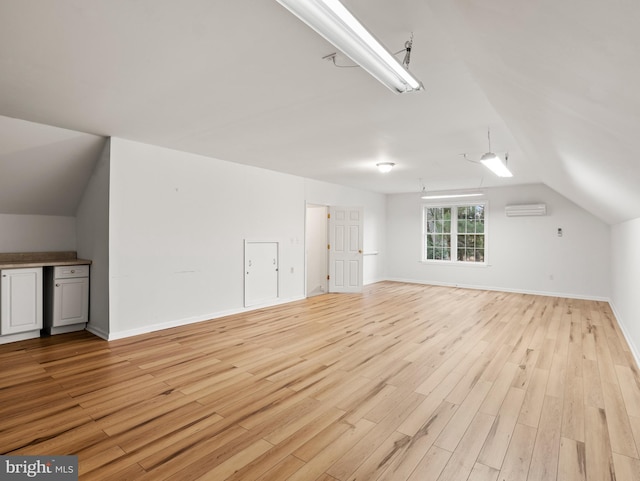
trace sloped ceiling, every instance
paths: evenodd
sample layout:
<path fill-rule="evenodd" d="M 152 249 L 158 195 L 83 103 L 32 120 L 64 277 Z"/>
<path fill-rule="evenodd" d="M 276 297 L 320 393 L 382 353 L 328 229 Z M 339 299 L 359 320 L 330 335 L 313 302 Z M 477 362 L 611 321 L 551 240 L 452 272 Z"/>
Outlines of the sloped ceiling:
<path fill-rule="evenodd" d="M 0 214 L 28 214 L 73 216 L 96 161 L 105 143 L 105 139 L 98 136 L 0 116 Z"/>
<path fill-rule="evenodd" d="M 435 0 L 343 0 L 391 51 L 400 50 L 412 31 L 415 40 L 410 69 L 425 83 L 425 92 L 396 96 L 359 69 L 337 69 L 321 58 L 336 50 L 273 0 L 246 0 L 239 2 L 213 2 L 209 0 L 94 0 L 7 0 L 0 3 L 0 115 L 100 136 L 115 136 L 384 193 L 414 192 L 423 184 L 432 190 L 543 182 L 609 223 L 638 217 L 640 166 L 634 156 L 632 140 L 639 130 L 638 61 L 639 35 L 632 22 L 639 12 L 634 2 L 579 1 Z M 509 153 L 509 165 L 515 177 L 501 180 L 459 155 L 466 152 L 473 161 L 487 150 L 487 127 L 496 153 Z M 43 199 L 23 199 L 16 193 L 10 198 L 0 196 L 0 213 L 9 204 L 23 205 L 23 211 L 42 210 Z M 396 161 L 395 170 L 384 177 L 374 169 L 376 161 Z M 21 173 L 19 179 L 31 186 L 40 181 Z M 92 166 L 96 153 L 76 156 Z M 31 139 L 37 147 L 40 127 L 34 129 Z M 32 187 L 21 191 L 31 196 Z"/>
<path fill-rule="evenodd" d="M 530 2 L 502 0 L 449 2 L 437 0 L 429 2 L 435 14 L 446 23 L 460 46 L 460 51 L 475 80 L 510 130 L 530 165 L 535 166 L 543 182 L 606 221 L 614 223 L 640 216 L 640 164 L 637 139 L 640 132 L 640 30 L 636 27 L 640 14 L 640 3 L 631 1 L 612 2 L 602 1 L 542 1 Z"/>

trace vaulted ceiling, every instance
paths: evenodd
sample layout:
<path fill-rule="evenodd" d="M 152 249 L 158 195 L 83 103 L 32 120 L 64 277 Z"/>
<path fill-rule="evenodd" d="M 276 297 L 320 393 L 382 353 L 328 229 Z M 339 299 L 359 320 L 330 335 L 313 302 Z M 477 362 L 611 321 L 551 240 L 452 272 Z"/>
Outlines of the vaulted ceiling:
<path fill-rule="evenodd" d="M 73 214 L 80 193 L 59 202 L 39 186 L 52 182 L 80 185 L 95 161 L 103 136 L 114 136 L 384 193 L 417 192 L 423 183 L 430 190 L 543 182 L 610 224 L 640 216 L 640 163 L 635 157 L 635 136 L 640 130 L 640 33 L 635 24 L 640 15 L 640 3 L 632 1 L 414 0 L 343 0 L 346 5 L 392 51 L 400 50 L 413 31 L 414 43 L 410 68 L 424 83 L 424 92 L 394 95 L 359 68 L 339 69 L 321 58 L 336 50 L 273 0 L 245 0 L 236 2 L 152 0 L 6 0 L 0 3 L 0 142 L 0 212 Z M 476 161 L 487 149 L 487 128 L 491 129 L 492 151 L 508 153 L 513 179 L 499 179 L 459 154 Z M 375 162 L 394 161 L 398 166 L 387 176 L 376 172 Z"/>

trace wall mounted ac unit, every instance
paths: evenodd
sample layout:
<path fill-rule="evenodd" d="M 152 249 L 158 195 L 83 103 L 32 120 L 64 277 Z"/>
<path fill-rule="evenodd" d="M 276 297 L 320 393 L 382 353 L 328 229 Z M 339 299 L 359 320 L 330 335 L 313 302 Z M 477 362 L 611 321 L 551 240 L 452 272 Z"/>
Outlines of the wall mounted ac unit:
<path fill-rule="evenodd" d="M 505 212 L 506 216 L 510 217 L 525 216 L 541 216 L 546 215 L 546 204 L 540 203 L 538 204 L 510 205 L 505 206 Z"/>

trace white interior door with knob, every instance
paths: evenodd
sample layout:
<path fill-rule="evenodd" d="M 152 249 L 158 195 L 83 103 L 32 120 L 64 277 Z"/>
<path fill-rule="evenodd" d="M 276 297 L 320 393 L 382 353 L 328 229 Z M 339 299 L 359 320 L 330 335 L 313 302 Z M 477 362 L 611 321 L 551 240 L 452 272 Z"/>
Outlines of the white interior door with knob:
<path fill-rule="evenodd" d="M 261 242 L 245 241 L 245 273 L 244 277 L 245 297 L 245 307 L 266 303 L 274 300 L 278 298 L 278 273 L 279 269 L 278 252 L 278 242 Z"/>
<path fill-rule="evenodd" d="M 361 292 L 363 285 L 363 207 L 336 207 L 332 206 L 329 210 L 329 292 Z"/>

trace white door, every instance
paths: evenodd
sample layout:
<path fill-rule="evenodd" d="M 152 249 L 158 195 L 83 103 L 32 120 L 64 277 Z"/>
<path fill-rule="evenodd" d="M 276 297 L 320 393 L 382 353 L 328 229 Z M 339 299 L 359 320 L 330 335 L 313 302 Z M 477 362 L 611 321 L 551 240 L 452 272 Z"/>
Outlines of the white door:
<path fill-rule="evenodd" d="M 255 242 L 245 241 L 245 307 L 261 304 L 274 300 L 278 298 L 278 242 Z"/>
<path fill-rule="evenodd" d="M 361 292 L 363 285 L 363 207 L 332 207 L 330 208 L 329 223 L 329 292 Z"/>
<path fill-rule="evenodd" d="M 0 334 L 4 335 L 43 329 L 43 292 L 42 267 L 37 268 L 26 268 L 2 270 L 0 280 L 1 287 L 0 302 L 1 306 L 0 313 L 1 318 L 0 327 Z"/>
<path fill-rule="evenodd" d="M 62 326 L 88 322 L 89 278 L 83 278 L 55 279 L 54 299 L 53 326 Z"/>

